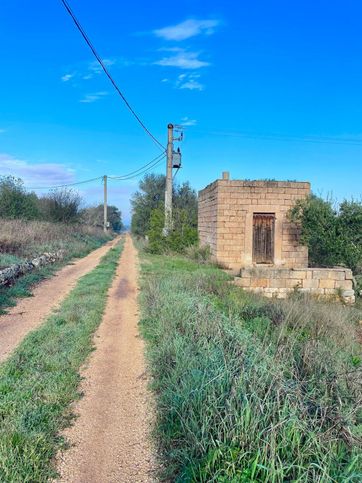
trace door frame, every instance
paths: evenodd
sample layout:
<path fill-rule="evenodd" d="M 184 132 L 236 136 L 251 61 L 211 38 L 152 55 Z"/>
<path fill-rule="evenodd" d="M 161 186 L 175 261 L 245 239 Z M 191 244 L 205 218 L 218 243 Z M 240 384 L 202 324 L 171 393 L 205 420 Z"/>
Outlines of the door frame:
<path fill-rule="evenodd" d="M 252 234 L 252 254 L 253 264 L 260 265 L 274 265 L 275 253 L 275 223 L 276 217 L 275 212 L 269 212 L 267 213 L 258 211 L 253 213 Z M 270 249 L 270 259 L 263 261 L 257 261 L 257 256 L 255 248 L 255 221 L 258 217 L 262 218 L 263 217 L 271 219 L 271 228 Z"/>

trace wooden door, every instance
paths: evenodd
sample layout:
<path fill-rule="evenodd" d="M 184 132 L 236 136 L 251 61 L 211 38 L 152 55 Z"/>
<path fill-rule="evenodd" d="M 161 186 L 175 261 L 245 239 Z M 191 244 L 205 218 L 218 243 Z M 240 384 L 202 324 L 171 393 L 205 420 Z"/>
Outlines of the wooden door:
<path fill-rule="evenodd" d="M 253 262 L 261 264 L 271 264 L 274 260 L 274 237 L 275 215 L 276 214 L 254 213 L 253 218 Z"/>

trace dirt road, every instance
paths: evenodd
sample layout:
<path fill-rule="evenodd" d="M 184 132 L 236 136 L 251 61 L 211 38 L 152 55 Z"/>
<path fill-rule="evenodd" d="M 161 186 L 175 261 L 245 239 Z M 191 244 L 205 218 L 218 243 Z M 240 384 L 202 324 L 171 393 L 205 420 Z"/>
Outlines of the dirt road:
<path fill-rule="evenodd" d="M 95 350 L 82 374 L 85 378 L 81 389 L 85 396 L 77 404 L 74 411 L 79 416 L 74 425 L 64 433 L 73 446 L 59 457 L 58 470 L 61 476 L 60 481 L 73 483 L 148 482 L 155 481 L 152 475 L 155 465 L 152 446 L 150 440 L 151 415 L 149 399 L 146 385 L 143 352 L 143 343 L 138 332 L 138 308 L 137 301 L 138 257 L 131 238 L 127 236 L 126 242 L 109 296 L 103 321 L 95 335 Z"/>
<path fill-rule="evenodd" d="M 9 309 L 8 313 L 0 316 L 0 363 L 5 360 L 26 335 L 30 331 L 39 326 L 59 304 L 71 290 L 79 279 L 98 265 L 99 261 L 114 244 L 118 242 L 119 237 L 107 244 L 92 252 L 84 258 L 76 260 L 73 264 L 66 266 L 62 269 L 53 277 L 41 283 L 34 288 L 33 293 L 33 297 L 29 298 L 20 299 L 15 307 Z"/>

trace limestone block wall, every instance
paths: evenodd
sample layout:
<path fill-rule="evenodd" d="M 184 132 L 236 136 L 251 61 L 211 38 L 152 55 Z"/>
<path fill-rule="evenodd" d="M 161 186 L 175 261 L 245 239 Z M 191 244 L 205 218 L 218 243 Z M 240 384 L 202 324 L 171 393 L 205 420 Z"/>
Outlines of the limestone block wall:
<path fill-rule="evenodd" d="M 288 221 L 287 214 L 290 208 L 294 205 L 296 200 L 304 198 L 310 194 L 310 184 L 306 182 L 250 181 L 222 179 L 216 181 L 199 192 L 199 236 L 201 244 L 208 244 L 215 259 L 230 268 L 237 269 L 254 265 L 253 260 L 253 213 L 275 214 L 274 260 L 272 265 L 276 267 L 297 268 L 308 267 L 308 252 L 306 247 L 299 245 L 299 228 Z"/>
<path fill-rule="evenodd" d="M 241 270 L 239 277 L 235 277 L 234 283 L 246 290 L 261 294 L 267 297 L 285 298 L 294 291 L 306 293 L 324 298 L 341 298 L 347 303 L 354 303 L 355 297 L 353 287 L 353 276 L 351 270 L 343 268 L 328 269 L 316 268 L 292 269 L 265 268 L 257 267 L 255 268 L 245 268 Z"/>
<path fill-rule="evenodd" d="M 211 253 L 215 256 L 217 249 L 217 213 L 218 207 L 217 205 L 218 201 L 217 196 L 218 186 L 216 182 L 214 182 L 201 191 L 200 190 L 198 201 L 198 227 L 199 237 L 201 245 L 210 245 Z"/>

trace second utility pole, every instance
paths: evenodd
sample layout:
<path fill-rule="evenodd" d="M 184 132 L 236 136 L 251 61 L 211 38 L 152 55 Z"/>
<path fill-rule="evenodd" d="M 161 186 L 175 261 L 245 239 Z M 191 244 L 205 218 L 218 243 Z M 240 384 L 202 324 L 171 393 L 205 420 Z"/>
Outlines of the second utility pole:
<path fill-rule="evenodd" d="M 165 215 L 164 234 L 167 235 L 171 231 L 172 227 L 172 179 L 173 157 L 173 132 L 174 126 L 170 123 L 168 126 L 168 132 L 167 155 L 166 179 L 165 198 Z"/>
<path fill-rule="evenodd" d="M 104 217 L 103 224 L 103 229 L 106 234 L 107 230 L 107 175 L 104 175 L 103 179 L 104 187 L 104 214 L 103 219 Z"/>

